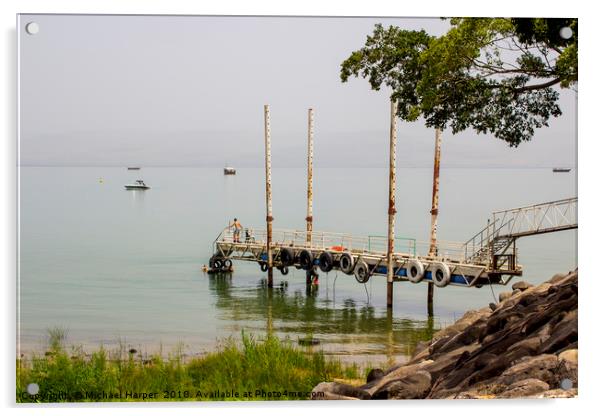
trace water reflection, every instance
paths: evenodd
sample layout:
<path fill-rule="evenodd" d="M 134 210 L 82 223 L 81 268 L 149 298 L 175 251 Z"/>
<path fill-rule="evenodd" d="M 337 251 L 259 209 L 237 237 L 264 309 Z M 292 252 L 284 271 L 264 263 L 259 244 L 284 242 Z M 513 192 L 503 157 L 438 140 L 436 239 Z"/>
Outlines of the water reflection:
<path fill-rule="evenodd" d="M 146 190 L 140 190 L 132 189 L 130 190 L 126 190 L 131 196 L 132 203 L 136 206 L 138 206 L 143 203 L 145 198 L 146 192 Z"/>
<path fill-rule="evenodd" d="M 353 298 L 346 298 L 336 304 L 331 300 L 319 298 L 317 287 L 305 289 L 289 289 L 288 282 L 283 281 L 272 289 L 268 289 L 266 279 L 260 279 L 255 287 L 238 287 L 232 283 L 232 275 L 222 274 L 209 275 L 209 289 L 214 295 L 219 319 L 228 322 L 236 322 L 237 326 L 253 332 L 271 332 L 281 337 L 289 337 L 294 340 L 311 337 L 319 339 L 322 348 L 329 354 L 348 355 L 365 360 L 371 357 L 390 359 L 409 356 L 419 341 L 430 339 L 436 329 L 433 319 L 423 320 L 416 320 L 393 316 L 390 310 L 380 310 L 368 304 L 358 303 Z"/>

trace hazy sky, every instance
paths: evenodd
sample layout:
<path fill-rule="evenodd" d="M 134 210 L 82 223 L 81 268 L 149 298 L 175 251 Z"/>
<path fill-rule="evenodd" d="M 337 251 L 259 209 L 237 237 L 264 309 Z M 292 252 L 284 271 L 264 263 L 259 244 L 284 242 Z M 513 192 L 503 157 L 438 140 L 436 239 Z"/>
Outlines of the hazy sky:
<path fill-rule="evenodd" d="M 223 166 L 226 162 L 237 167 L 263 166 L 263 104 L 271 104 L 273 166 L 303 166 L 306 162 L 307 108 L 315 108 L 315 166 L 388 166 L 389 91 L 374 92 L 363 78 L 341 84 L 339 76 L 340 64 L 352 51 L 361 48 L 376 23 L 425 30 L 436 36 L 445 32 L 449 24 L 439 19 L 396 18 L 284 18 L 252 17 L 21 15 L 19 31 L 21 68 L 20 78 L 21 120 L 20 160 L 22 165 L 98 165 L 103 166 L 150 165 Z M 563 89 L 560 102 L 564 115 L 538 131 L 532 141 L 514 149 L 490 135 L 477 135 L 470 130 L 456 136 L 444 131 L 442 166 L 574 166 L 576 157 L 575 92 Z M 398 165 L 431 166 L 435 131 L 425 128 L 422 122 L 408 123 L 398 121 Z M 39 34 L 27 35 L 23 27 L 33 21 L 39 24 Z"/>

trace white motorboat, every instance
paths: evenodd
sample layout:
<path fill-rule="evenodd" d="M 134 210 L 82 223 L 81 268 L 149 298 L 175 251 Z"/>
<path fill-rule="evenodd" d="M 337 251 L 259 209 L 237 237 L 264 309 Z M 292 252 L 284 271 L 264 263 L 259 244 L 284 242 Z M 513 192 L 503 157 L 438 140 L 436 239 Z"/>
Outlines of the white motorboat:
<path fill-rule="evenodd" d="M 125 187 L 126 190 L 143 190 L 150 189 L 150 187 L 145 184 L 143 180 L 136 180 L 134 184 L 126 184 Z"/>

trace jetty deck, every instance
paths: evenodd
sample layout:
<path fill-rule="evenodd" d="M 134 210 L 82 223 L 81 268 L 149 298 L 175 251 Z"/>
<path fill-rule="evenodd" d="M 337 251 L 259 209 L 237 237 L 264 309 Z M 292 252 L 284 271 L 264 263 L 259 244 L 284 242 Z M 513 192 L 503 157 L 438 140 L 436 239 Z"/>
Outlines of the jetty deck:
<path fill-rule="evenodd" d="M 318 269 L 324 272 L 339 270 L 346 274 L 355 276 L 358 282 L 365 283 L 373 276 L 387 277 L 387 236 L 370 236 L 364 237 L 338 233 L 324 232 L 313 232 L 309 235 L 306 231 L 274 229 L 271 244 L 273 256 L 272 265 L 284 275 L 288 274 L 288 267 L 307 270 Z M 412 280 L 416 283 L 423 281 L 433 281 L 433 275 L 439 272 L 443 280 L 441 286 L 453 285 L 466 287 L 478 284 L 480 278 L 487 278 L 487 264 L 469 263 L 464 260 L 464 247 L 462 243 L 440 242 L 440 256 L 422 256 L 417 254 L 423 246 L 427 247 L 428 243 L 420 243 L 412 239 L 396 239 L 396 251 L 394 255 L 394 281 Z M 224 230 L 214 242 L 215 252 L 210 263 L 211 269 L 229 267 L 227 260 L 257 262 L 263 271 L 267 270 L 266 230 L 244 229 L 239 242 L 235 242 L 232 231 Z M 508 273 L 521 274 L 520 266 Z"/>

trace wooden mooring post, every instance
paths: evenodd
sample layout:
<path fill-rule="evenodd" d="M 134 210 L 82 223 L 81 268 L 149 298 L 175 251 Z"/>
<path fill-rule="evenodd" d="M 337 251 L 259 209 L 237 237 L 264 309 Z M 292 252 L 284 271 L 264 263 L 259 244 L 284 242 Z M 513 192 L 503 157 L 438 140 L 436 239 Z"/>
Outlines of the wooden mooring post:
<path fill-rule="evenodd" d="M 266 239 L 268 284 L 268 288 L 273 288 L 273 264 L 271 243 L 272 237 L 272 223 L 273 219 L 272 214 L 272 201 L 271 178 L 271 149 L 270 136 L 271 132 L 270 125 L 270 114 L 269 105 L 264 105 L 264 121 L 265 143 L 265 164 L 266 186 L 266 231 L 267 236 Z"/>
<path fill-rule="evenodd" d="M 437 225 L 438 217 L 439 195 L 440 156 L 441 146 L 441 131 L 437 128 L 435 131 L 435 144 L 434 161 L 433 180 L 432 195 L 431 220 L 430 237 L 429 256 L 437 255 Z M 434 283 L 429 282 L 427 292 L 427 310 L 429 318 L 433 316 Z"/>
<path fill-rule="evenodd" d="M 396 102 L 391 100 L 390 140 L 389 176 L 389 192 L 388 215 L 388 234 L 387 257 L 387 308 L 392 308 L 393 302 L 393 281 L 394 267 L 393 260 L 395 233 L 395 216 L 396 212 L 395 205 L 396 177 L 396 152 L 397 130 Z"/>

